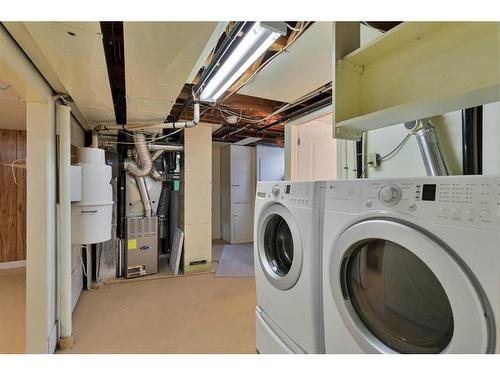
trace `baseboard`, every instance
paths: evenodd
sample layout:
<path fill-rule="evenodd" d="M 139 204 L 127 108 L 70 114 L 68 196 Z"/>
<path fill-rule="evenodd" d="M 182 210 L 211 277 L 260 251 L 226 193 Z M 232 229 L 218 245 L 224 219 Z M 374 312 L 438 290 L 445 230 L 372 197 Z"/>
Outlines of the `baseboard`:
<path fill-rule="evenodd" d="M 26 260 L 22 260 L 20 261 L 6 262 L 0 263 L 0 270 L 3 269 L 10 269 L 17 268 L 26 267 Z"/>

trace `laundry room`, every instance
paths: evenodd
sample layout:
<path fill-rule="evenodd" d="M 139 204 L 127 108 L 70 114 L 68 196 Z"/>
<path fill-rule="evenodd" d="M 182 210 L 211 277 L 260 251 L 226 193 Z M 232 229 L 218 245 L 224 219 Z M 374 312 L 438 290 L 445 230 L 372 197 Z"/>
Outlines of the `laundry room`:
<path fill-rule="evenodd" d="M 176 354 L 251 354 L 249 361 L 284 361 L 270 354 L 500 354 L 500 150 L 500 22 L 493 20 L 430 20 L 407 17 L 334 17 L 334 11 L 326 16 L 284 15 L 222 13 L 197 18 L 181 12 L 180 19 L 90 15 L 82 20 L 63 13 L 59 18 L 0 18 L 0 354 L 55 354 L 55 358 L 81 358 L 72 354 L 126 354 L 125 361 L 134 354 L 153 354 L 176 361 Z"/>

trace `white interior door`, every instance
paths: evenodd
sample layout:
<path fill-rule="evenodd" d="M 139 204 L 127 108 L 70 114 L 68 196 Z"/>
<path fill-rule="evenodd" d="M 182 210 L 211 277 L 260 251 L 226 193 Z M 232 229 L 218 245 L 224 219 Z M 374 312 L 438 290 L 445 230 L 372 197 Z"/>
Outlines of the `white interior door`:
<path fill-rule="evenodd" d="M 335 179 L 337 175 L 336 141 L 332 136 L 331 113 L 317 119 L 298 125 L 297 140 L 297 159 L 295 176 L 298 181 L 325 180 L 330 179 Z"/>

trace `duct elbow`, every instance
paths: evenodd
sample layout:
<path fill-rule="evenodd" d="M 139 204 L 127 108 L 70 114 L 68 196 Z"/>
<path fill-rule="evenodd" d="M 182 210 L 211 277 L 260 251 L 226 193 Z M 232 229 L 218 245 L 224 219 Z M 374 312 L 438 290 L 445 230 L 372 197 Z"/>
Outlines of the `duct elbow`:
<path fill-rule="evenodd" d="M 145 136 L 144 134 L 139 133 L 134 135 L 134 141 L 138 159 L 139 163 L 131 159 L 126 159 L 124 165 L 125 170 L 129 173 L 136 177 L 144 177 L 150 174 L 153 167 L 153 163 L 151 155 L 149 151 Z"/>

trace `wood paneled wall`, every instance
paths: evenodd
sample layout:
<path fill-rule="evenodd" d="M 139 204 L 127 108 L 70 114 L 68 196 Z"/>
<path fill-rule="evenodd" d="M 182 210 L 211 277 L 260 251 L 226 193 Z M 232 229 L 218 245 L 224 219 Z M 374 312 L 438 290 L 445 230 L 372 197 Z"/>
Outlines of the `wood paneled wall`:
<path fill-rule="evenodd" d="M 0 129 L 0 262 L 8 262 L 26 260 L 26 169 L 22 168 L 14 168 L 14 172 L 16 176 L 17 184 L 16 186 L 10 165 L 14 160 L 26 158 L 26 131 L 21 131 Z M 24 165 L 25 161 L 21 161 L 16 164 Z"/>

